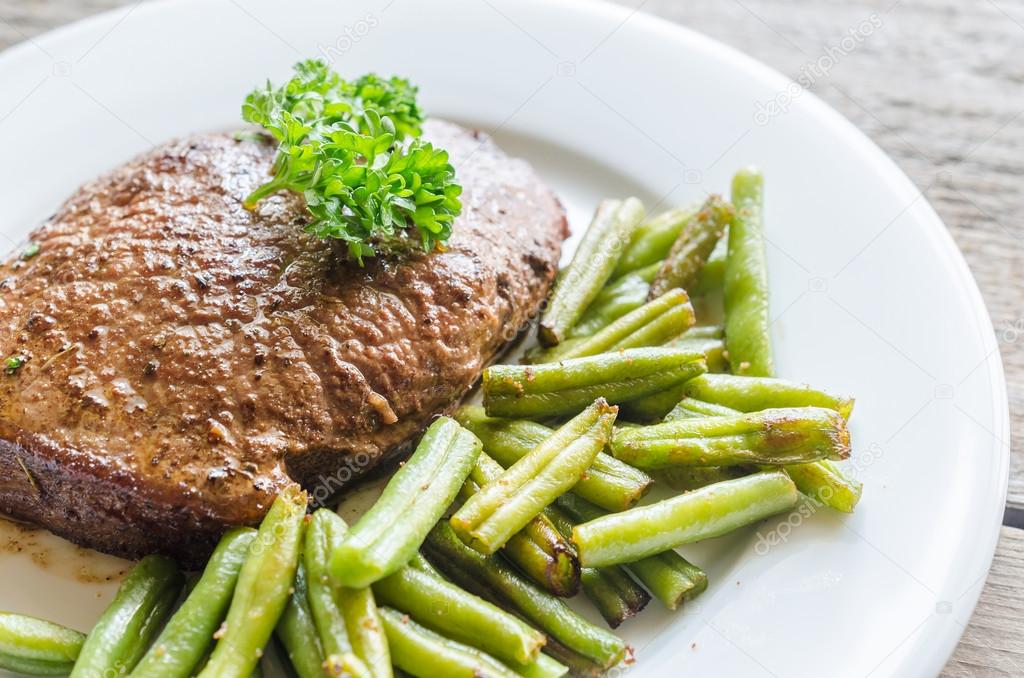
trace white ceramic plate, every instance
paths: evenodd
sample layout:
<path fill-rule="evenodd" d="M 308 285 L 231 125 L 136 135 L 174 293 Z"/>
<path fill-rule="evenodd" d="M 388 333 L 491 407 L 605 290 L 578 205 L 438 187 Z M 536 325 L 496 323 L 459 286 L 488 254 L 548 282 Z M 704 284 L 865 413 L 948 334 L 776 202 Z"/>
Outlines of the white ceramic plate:
<path fill-rule="evenodd" d="M 727 189 L 731 173 L 742 164 L 759 163 L 767 175 L 767 222 L 774 336 L 780 375 L 855 395 L 853 472 L 866 483 L 863 499 L 854 516 L 804 510 L 738 534 L 683 550 L 710 573 L 711 587 L 697 602 L 675 615 L 652 606 L 624 628 L 643 676 L 799 676 L 934 675 L 944 665 L 972 612 L 992 557 L 1007 484 L 1008 416 L 1003 376 L 993 332 L 975 284 L 940 220 L 904 175 L 862 134 L 808 93 L 792 96 L 789 80 L 718 43 L 629 9 L 597 3 L 387 0 L 371 3 L 184 0 L 131 6 L 34 39 L 0 56 L 0 231 L 12 246 L 81 183 L 171 136 L 235 127 L 243 94 L 267 77 L 282 78 L 299 57 L 327 56 L 342 73 L 397 72 L 418 83 L 429 111 L 492 131 L 507 150 L 530 159 L 564 199 L 577 233 L 599 197 L 638 194 L 650 206 L 665 207 Z M 90 583 L 123 569 L 119 560 L 86 557 L 45 534 L 12 534 L 17 546 L 0 553 L 0 608 L 35 613 L 86 629 L 113 593 L 114 583 Z M 792 98 L 788 111 L 766 119 L 756 113 L 778 97 Z"/>

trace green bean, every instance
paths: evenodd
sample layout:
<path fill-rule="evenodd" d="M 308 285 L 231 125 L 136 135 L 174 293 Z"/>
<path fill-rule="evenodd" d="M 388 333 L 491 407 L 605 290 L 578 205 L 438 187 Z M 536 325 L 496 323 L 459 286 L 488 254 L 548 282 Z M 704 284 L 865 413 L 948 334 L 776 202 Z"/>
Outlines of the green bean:
<path fill-rule="evenodd" d="M 569 668 L 569 674 L 575 678 L 603 678 L 608 673 L 602 666 L 590 659 L 562 645 L 556 641 L 550 640 L 544 652 Z"/>
<path fill-rule="evenodd" d="M 667 550 L 631 562 L 625 565 L 626 569 L 669 609 L 674 610 L 686 600 L 690 600 L 706 590 L 708 581 L 706 573 L 697 566 L 692 564 L 674 550 Z M 576 523 L 583 523 L 598 519 L 607 514 L 597 507 L 571 495 L 564 495 L 557 501 L 557 508 L 565 513 Z"/>
<path fill-rule="evenodd" d="M 630 562 L 686 544 L 722 535 L 772 515 L 791 509 L 799 497 L 796 487 L 783 470 L 758 473 L 719 483 L 652 504 L 605 516 L 577 526 L 573 538 L 578 548 L 582 565 L 596 567 Z"/>
<path fill-rule="evenodd" d="M 847 420 L 852 412 L 854 402 L 852 398 L 830 394 L 799 383 L 768 377 L 747 377 L 722 374 L 701 376 L 688 382 L 685 389 L 687 396 L 706 402 L 725 406 L 743 412 L 751 412 L 770 408 L 811 407 L 826 407 L 837 411 Z"/>
<path fill-rule="evenodd" d="M 417 551 L 409 561 L 408 566 L 425 573 L 439 578 L 444 579 L 444 575 L 438 570 L 418 551 Z"/>
<path fill-rule="evenodd" d="M 740 171 L 734 176 L 732 186 L 732 201 L 737 211 L 737 217 L 730 227 L 728 251 L 724 281 L 724 296 L 726 339 L 730 360 L 735 373 L 750 376 L 771 376 L 774 370 L 771 346 L 767 274 L 763 225 L 763 177 L 757 169 L 749 168 Z"/>
<path fill-rule="evenodd" d="M 601 290 L 610 277 L 617 264 L 622 253 L 642 219 L 644 210 L 641 202 L 635 198 L 629 198 L 624 201 L 604 200 L 598 206 L 593 219 L 577 249 L 570 265 L 559 274 L 547 306 L 540 320 L 538 338 L 543 345 L 548 347 L 556 345 L 567 337 L 570 330 Z"/>
<path fill-rule="evenodd" d="M 201 577 L 134 670 L 132 676 L 170 678 L 191 676 L 208 651 L 213 642 L 213 635 L 224 619 L 243 563 L 256 533 L 253 528 L 237 528 L 228 531 L 222 538 L 210 558 Z"/>
<path fill-rule="evenodd" d="M 381 607 L 380 613 L 395 665 L 402 670 L 422 678 L 433 678 L 438 675 L 453 678 L 515 678 L 517 673 L 492 657 L 476 649 L 448 639 L 418 624 L 394 609 Z"/>
<path fill-rule="evenodd" d="M 655 393 L 622 403 L 621 416 L 632 421 L 645 422 L 657 421 L 666 416 L 685 394 L 685 382 L 680 382 L 675 385 Z M 706 369 L 721 370 L 727 357 L 724 351 L 718 351 L 715 347 L 705 343 L 705 340 L 720 338 L 724 335 L 721 326 L 693 326 L 675 340 L 668 342 L 664 348 L 704 354 Z"/>
<path fill-rule="evenodd" d="M 848 513 L 852 512 L 859 501 L 862 489 L 862 483 L 845 475 L 840 469 L 826 459 L 815 463 L 786 466 L 785 470 L 802 493 L 839 511 Z"/>
<path fill-rule="evenodd" d="M 520 363 L 525 364 L 535 364 L 547 362 L 552 362 L 552 357 L 559 355 L 563 352 L 567 352 L 576 346 L 582 344 L 587 341 L 587 337 L 566 338 L 556 346 L 551 348 L 546 348 L 539 344 L 527 349 L 524 353 Z"/>
<path fill-rule="evenodd" d="M 259 528 L 257 535 L 250 546 L 248 557 L 242 567 L 221 635 L 206 666 L 199 674 L 199 678 L 247 678 L 257 664 L 270 637 L 287 604 L 301 553 L 304 519 L 308 498 L 295 484 L 287 487 L 278 495 Z"/>
<path fill-rule="evenodd" d="M 660 263 L 654 263 L 608 283 L 590 305 L 569 333 L 569 340 L 586 337 L 592 335 L 624 315 L 646 303 L 651 281 L 660 267 Z"/>
<path fill-rule="evenodd" d="M 383 605 L 393 607 L 409 615 L 418 622 L 445 636 L 462 643 L 473 646 L 506 662 L 519 665 L 527 664 L 535 660 L 545 642 L 544 634 L 532 628 L 517 617 L 445 580 L 411 567 L 406 567 L 374 584 L 373 591 Z"/>
<path fill-rule="evenodd" d="M 862 486 L 860 482 L 848 477 L 837 467 L 825 459 L 810 463 L 789 465 L 784 467 L 802 494 L 842 512 L 852 512 L 860 498 Z M 736 416 L 742 414 L 739 410 L 686 397 L 667 417 L 666 421 L 704 416 Z M 712 473 L 706 477 L 691 474 L 701 469 L 678 467 L 674 469 L 663 469 L 658 478 L 676 489 L 688 490 L 717 481 Z M 750 472 L 748 467 L 718 468 L 708 467 L 707 472 L 718 471 L 716 475 L 738 477 Z M 835 398 L 836 408 L 843 417 L 848 417 L 850 409 L 843 404 L 851 401 Z M 797 386 L 792 391 L 794 396 L 803 396 L 804 402 L 809 401 L 808 392 Z M 778 381 L 765 378 L 741 378 L 731 377 L 730 379 L 754 380 L 767 382 Z M 817 398 L 823 405 L 829 401 L 824 398 Z M 734 397 L 729 402 L 738 402 Z"/>
<path fill-rule="evenodd" d="M 641 468 L 654 469 L 677 465 L 688 466 L 731 466 L 749 464 L 780 465 L 811 462 L 821 459 L 842 459 L 849 456 L 849 434 L 844 420 L 836 411 L 825 408 L 808 407 L 771 409 L 729 417 L 707 417 L 695 419 L 680 419 L 652 426 L 617 429 L 610 448 L 616 458 Z"/>
<path fill-rule="evenodd" d="M 652 472 L 657 481 L 669 485 L 671 489 L 687 492 L 713 483 L 740 477 L 756 471 L 758 467 L 744 466 L 673 466 Z M 705 417 L 734 417 L 742 414 L 736 410 L 689 397 L 684 397 L 672 411 L 665 416 L 665 423 L 682 419 L 699 419 Z"/>
<path fill-rule="evenodd" d="M 71 670 L 86 638 L 84 634 L 58 624 L 29 616 L 0 611 L 0 668 L 19 673 L 34 675 L 67 675 Z"/>
<path fill-rule="evenodd" d="M 698 325 L 691 328 L 679 338 L 682 340 L 691 339 L 724 339 L 724 328 L 720 325 Z"/>
<path fill-rule="evenodd" d="M 353 588 L 363 588 L 395 571 L 409 560 L 419 547 L 427 533 L 452 502 L 474 465 L 481 449 L 480 441 L 449 417 L 439 417 L 427 430 L 412 456 L 392 477 L 378 501 L 352 528 L 334 552 L 330 562 L 332 576 L 337 584 Z"/>
<path fill-rule="evenodd" d="M 685 383 L 689 380 L 684 380 L 657 392 L 622 403 L 621 408 L 621 418 L 631 422 L 650 423 L 662 420 L 684 396 Z M 702 354 L 697 354 L 701 356 L 702 373 L 708 368 Z M 693 376 L 700 376 L 698 373 Z"/>
<path fill-rule="evenodd" d="M 95 676 L 127 676 L 141 658 L 171 612 L 184 583 L 184 578 L 173 561 L 161 556 L 151 555 L 142 559 L 122 582 L 113 600 L 85 640 L 71 674 L 72 678 L 91 678 Z"/>
<path fill-rule="evenodd" d="M 709 371 L 713 373 L 728 372 L 729 366 L 724 341 L 720 339 L 710 338 L 699 338 L 687 337 L 685 334 L 664 344 L 665 348 L 673 348 L 691 352 L 698 352 L 703 354 Z"/>
<path fill-rule="evenodd" d="M 695 419 L 707 417 L 732 417 L 739 416 L 743 412 L 721 405 L 688 397 L 682 399 L 665 418 L 665 422 L 683 419 Z"/>
<path fill-rule="evenodd" d="M 567 360 L 556 364 L 544 364 L 527 366 L 503 365 L 492 366 L 483 372 L 484 406 L 488 415 L 514 417 L 549 416 L 578 413 L 599 397 L 604 397 L 613 405 L 670 389 L 704 372 L 706 368 L 703 355 L 674 349 L 652 348 L 635 348 L 613 353 Z"/>
<path fill-rule="evenodd" d="M 582 570 L 583 588 L 588 598 L 595 606 L 611 629 L 617 629 L 623 622 L 639 613 L 650 602 L 650 595 L 633 581 L 623 568 L 616 566 L 609 566 L 600 568 L 587 567 Z"/>
<path fill-rule="evenodd" d="M 578 593 L 580 586 L 580 571 L 574 548 L 567 538 L 562 535 L 542 512 L 532 519 L 522 530 L 511 536 L 502 549 L 503 554 L 536 583 L 552 593 L 562 597 L 571 597 Z M 500 478 L 504 472 L 503 467 L 484 453 L 481 453 L 474 468 L 459 494 L 461 499 L 466 502 L 485 485 Z"/>
<path fill-rule="evenodd" d="M 513 420 L 488 417 L 481 406 L 462 406 L 455 415 L 459 422 L 479 437 L 488 453 L 504 467 L 509 467 L 550 436 L 554 430 L 540 424 L 526 420 Z M 635 505 L 651 486 L 652 480 L 647 474 L 601 452 L 582 478 L 573 488 L 574 493 L 610 511 L 620 511 Z"/>
<path fill-rule="evenodd" d="M 757 470 L 757 467 L 741 466 L 732 466 L 728 467 L 716 466 L 701 467 L 681 466 L 676 466 L 656 470 L 652 472 L 657 481 L 677 491 L 689 491 L 719 482 L 741 477 Z"/>
<path fill-rule="evenodd" d="M 468 500 L 451 518 L 451 524 L 458 535 L 473 548 L 487 555 L 493 554 L 561 494 L 571 489 L 578 481 L 610 439 L 617 409 L 601 397 L 495 479 L 490 481 Z"/>
<path fill-rule="evenodd" d="M 275 628 L 275 634 L 283 647 L 298 678 L 325 678 L 327 674 L 324 669 L 325 659 L 323 649 L 307 599 L 308 587 L 305 568 L 299 563 L 289 600 Z"/>
<path fill-rule="evenodd" d="M 670 610 L 675 610 L 685 601 L 691 600 L 706 590 L 708 585 L 708 576 L 702 569 L 691 563 L 674 551 L 666 551 L 628 563 L 627 569 L 648 588 L 648 590 Z"/>
<path fill-rule="evenodd" d="M 521 577 L 498 556 L 485 556 L 466 546 L 453 531 L 447 521 L 441 521 L 429 534 L 424 547 L 432 562 L 463 586 L 483 588 L 505 604 L 511 606 L 523 617 L 559 643 L 605 668 L 611 667 L 622 659 L 626 650 L 625 643 L 612 634 L 586 621 L 557 598 L 543 591 Z"/>
<path fill-rule="evenodd" d="M 706 297 L 721 292 L 723 288 L 726 265 L 728 245 L 728 238 L 727 234 L 720 239 L 701 272 L 692 292 L 692 297 Z"/>
<path fill-rule="evenodd" d="M 581 573 L 584 592 L 611 628 L 616 628 L 623 622 L 639 613 L 650 600 L 650 595 L 633 581 L 622 567 L 615 566 L 604 568 L 584 568 Z M 561 532 L 571 538 L 573 523 L 569 516 L 556 507 L 551 505 L 546 511 Z"/>
<path fill-rule="evenodd" d="M 580 591 L 580 570 L 574 547 L 567 538 L 558 533 L 543 514 L 539 514 L 523 530 L 512 536 L 502 549 L 503 554 L 536 583 L 556 596 L 571 597 Z"/>
<path fill-rule="evenodd" d="M 593 335 L 566 347 L 560 345 L 536 356 L 534 363 L 561 361 L 625 349 L 658 346 L 678 336 L 695 322 L 693 308 L 685 291 L 680 289 L 674 289 L 619 318 Z"/>
<path fill-rule="evenodd" d="M 663 213 L 644 223 L 637 228 L 629 245 L 622 254 L 615 269 L 613 277 L 618 278 L 626 274 L 656 263 L 660 263 L 668 254 L 679 234 L 700 208 L 700 203 L 673 209 Z"/>
<path fill-rule="evenodd" d="M 656 298 L 675 288 L 688 290 L 694 286 L 705 264 L 725 230 L 735 220 L 735 211 L 731 205 L 718 196 L 713 195 L 704 203 L 699 211 L 683 228 L 663 262 L 658 273 L 652 282 L 649 294 L 650 299 Z"/>
<path fill-rule="evenodd" d="M 387 639 L 382 627 L 376 602 L 372 592 L 369 588 L 355 589 L 341 587 L 335 594 L 345 620 L 345 624 L 352 647 L 356 655 L 369 670 L 370 675 L 374 678 L 389 678 L 393 675 Z"/>
<path fill-rule="evenodd" d="M 529 664 L 524 666 L 515 666 L 513 667 L 519 675 L 525 678 L 560 678 L 568 674 L 569 669 L 548 655 L 543 654 L 539 654 L 537 658 Z"/>
<path fill-rule="evenodd" d="M 361 656 L 355 652 L 345 616 L 338 599 L 340 590 L 333 587 L 328 574 L 328 559 L 341 542 L 347 527 L 341 517 L 327 509 L 319 509 L 313 515 L 306 530 L 303 554 L 303 562 L 307 577 L 309 606 L 327 663 L 335 675 L 369 676 L 374 675 Z M 385 661 L 390 668 L 385 647 Z"/>

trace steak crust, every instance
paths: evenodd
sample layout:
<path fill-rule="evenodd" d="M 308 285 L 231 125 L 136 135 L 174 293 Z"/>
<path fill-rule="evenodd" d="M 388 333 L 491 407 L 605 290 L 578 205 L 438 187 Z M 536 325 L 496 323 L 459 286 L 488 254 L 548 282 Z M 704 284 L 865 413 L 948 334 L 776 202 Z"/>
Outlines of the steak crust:
<path fill-rule="evenodd" d="M 78 544 L 128 558 L 160 552 L 192 565 L 202 560 L 227 526 L 258 523 L 280 488 L 295 479 L 321 499 L 409 448 L 432 417 L 456 405 L 487 365 L 536 313 L 554 278 L 567 223 L 560 203 L 525 162 L 508 158 L 485 136 L 442 121 L 429 121 L 424 135 L 449 151 L 463 187 L 463 211 L 443 252 L 415 253 L 402 262 L 367 260 L 364 268 L 344 262 L 332 245 L 303 232 L 306 210 L 298 197 L 284 193 L 263 201 L 253 214 L 240 201 L 267 178 L 275 150 L 271 144 L 224 135 L 202 135 L 169 143 L 84 186 L 32 235 L 40 254 L 25 260 L 13 255 L 0 269 L 0 352 L 29 359 L 20 369 L 0 376 L 0 511 L 46 528 Z"/>

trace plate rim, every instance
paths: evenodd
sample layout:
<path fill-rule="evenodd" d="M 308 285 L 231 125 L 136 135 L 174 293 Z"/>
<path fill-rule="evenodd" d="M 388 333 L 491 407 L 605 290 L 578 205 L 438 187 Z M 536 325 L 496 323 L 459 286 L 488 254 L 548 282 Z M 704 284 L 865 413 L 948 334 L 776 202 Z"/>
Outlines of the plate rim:
<path fill-rule="evenodd" d="M 828 128 L 846 148 L 854 149 L 872 167 L 883 175 L 894 194 L 909 199 L 920 193 L 923 212 L 920 219 L 938 244 L 945 260 L 941 266 L 956 273 L 955 284 L 966 294 L 981 347 L 985 350 L 995 433 L 991 448 L 998 453 L 999 491 L 987 507 L 993 516 L 982 553 L 975 553 L 974 561 L 985 565 L 983 584 L 963 595 L 969 602 L 972 617 L 990 571 L 1000 536 L 1008 488 L 1010 459 L 1012 453 L 1008 391 L 1002 355 L 991 318 L 977 282 L 950 231 L 929 200 L 889 154 L 841 113 L 808 89 L 804 89 L 797 104 Z M 795 82 L 776 69 L 737 48 L 696 30 L 647 12 L 641 3 L 639 9 L 605 0 L 518 0 L 517 10 L 549 16 L 560 11 L 598 14 L 607 20 L 635 23 L 658 39 L 696 45 L 704 51 L 761 81 L 783 88 Z M 114 7 L 24 39 L 0 52 L 0 69 L 10 62 L 16 63 L 38 48 L 34 43 L 38 41 L 54 42 L 74 39 L 76 35 L 118 20 L 127 12 L 160 13 L 190 6 L 202 8 L 203 0 L 156 0 L 131 7 Z M 945 621 L 933 615 L 906 640 L 917 669 L 934 676 L 947 664 L 966 629 L 948 614 Z M 486 0 L 486 4 L 507 2 L 503 0 Z M 622 12 L 630 12 L 624 21 Z"/>

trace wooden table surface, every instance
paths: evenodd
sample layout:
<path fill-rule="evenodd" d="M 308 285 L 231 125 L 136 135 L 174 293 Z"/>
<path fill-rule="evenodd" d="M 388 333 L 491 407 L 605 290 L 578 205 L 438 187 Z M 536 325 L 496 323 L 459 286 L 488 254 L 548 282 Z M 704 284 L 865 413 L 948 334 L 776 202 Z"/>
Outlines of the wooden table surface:
<path fill-rule="evenodd" d="M 797 80 L 804 67 L 840 44 L 844 37 L 864 21 L 874 21 L 878 26 L 809 88 L 861 128 L 892 157 L 924 193 L 945 222 L 965 256 L 985 298 L 1000 345 L 1009 389 L 1013 444 L 1006 523 L 986 588 L 944 676 L 1024 676 L 1024 529 L 1024 387 L 1024 149 L 1024 0 L 688 0 L 622 0 L 623 5 L 666 17 L 736 47 Z M 60 25 L 113 7 L 127 14 L 139 3 L 129 0 L 0 0 L 0 50 Z"/>

